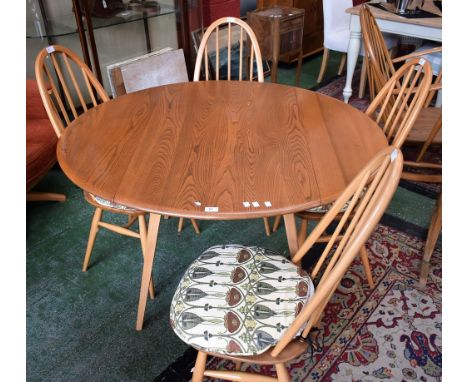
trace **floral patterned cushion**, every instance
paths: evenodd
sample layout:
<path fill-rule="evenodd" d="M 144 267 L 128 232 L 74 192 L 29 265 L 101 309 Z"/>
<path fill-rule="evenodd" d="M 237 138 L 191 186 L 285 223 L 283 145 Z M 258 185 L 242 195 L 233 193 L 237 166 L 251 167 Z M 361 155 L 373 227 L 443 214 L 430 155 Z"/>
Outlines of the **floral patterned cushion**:
<path fill-rule="evenodd" d="M 136 211 L 135 209 L 116 203 L 100 197 L 96 195 L 89 193 L 89 194 L 95 202 L 105 207 L 126 211 Z"/>
<path fill-rule="evenodd" d="M 278 341 L 313 294 L 314 288 L 312 281 L 307 273 L 284 257 L 272 251 L 258 247 L 247 247 L 239 245 L 212 246 L 190 265 L 179 284 L 172 301 L 170 312 L 170 323 L 176 334 L 186 343 L 196 348 L 211 352 L 225 354 L 251 355 L 263 353 Z"/>

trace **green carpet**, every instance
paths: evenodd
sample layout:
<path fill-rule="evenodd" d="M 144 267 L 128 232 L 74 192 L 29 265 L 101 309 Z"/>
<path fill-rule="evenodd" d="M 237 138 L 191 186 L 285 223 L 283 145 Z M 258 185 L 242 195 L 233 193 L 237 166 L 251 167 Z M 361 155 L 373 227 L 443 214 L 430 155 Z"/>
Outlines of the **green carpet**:
<path fill-rule="evenodd" d="M 171 331 L 168 319 L 169 305 L 180 277 L 190 262 L 209 246 L 222 243 L 235 243 L 264 246 L 280 252 L 288 251 L 284 226 L 270 237 L 265 236 L 262 219 L 243 221 L 200 222 L 202 234 L 198 237 L 188 223 L 181 235 L 177 236 L 177 219 L 162 220 L 153 274 L 157 294 L 155 300 L 148 302 L 143 332 L 136 332 L 135 326 L 142 262 L 140 243 L 135 239 L 123 237 L 103 229 L 99 231 L 88 271 L 84 274 L 81 270 L 93 209 L 83 198 L 81 191 L 70 182 L 60 170 L 54 168 L 36 189 L 65 193 L 68 201 L 61 203 L 28 203 L 27 208 L 27 381 L 151 381 L 163 371 L 188 348 Z M 399 187 L 388 210 L 389 214 L 421 227 L 427 227 L 434 203 L 430 198 Z M 321 56 L 307 59 L 303 64 L 302 85 L 308 88 L 314 86 Z M 279 82 L 292 84 L 294 80 L 295 66 L 280 67 Z M 333 56 L 325 80 L 335 75 L 339 58 Z M 124 222 L 122 218 L 109 215 L 105 219 Z"/>

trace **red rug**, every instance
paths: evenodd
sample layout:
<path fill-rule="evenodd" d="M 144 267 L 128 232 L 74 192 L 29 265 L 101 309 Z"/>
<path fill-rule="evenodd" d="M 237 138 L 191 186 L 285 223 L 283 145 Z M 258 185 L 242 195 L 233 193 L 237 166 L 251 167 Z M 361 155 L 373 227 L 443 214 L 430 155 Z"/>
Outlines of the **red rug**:
<path fill-rule="evenodd" d="M 312 333 L 308 352 L 287 365 L 292 381 L 310 382 L 315 381 L 351 381 L 355 382 L 386 381 L 441 381 L 442 369 L 441 326 L 441 249 L 436 249 L 431 260 L 431 269 L 426 288 L 417 286 L 424 242 L 414 237 L 380 224 L 367 244 L 376 287 L 373 291 L 368 286 L 359 258 L 353 263 L 324 312 L 321 328 Z M 207 366 L 218 369 L 233 369 L 233 362 L 212 358 Z M 243 365 L 242 369 L 274 376 L 274 368 Z"/>

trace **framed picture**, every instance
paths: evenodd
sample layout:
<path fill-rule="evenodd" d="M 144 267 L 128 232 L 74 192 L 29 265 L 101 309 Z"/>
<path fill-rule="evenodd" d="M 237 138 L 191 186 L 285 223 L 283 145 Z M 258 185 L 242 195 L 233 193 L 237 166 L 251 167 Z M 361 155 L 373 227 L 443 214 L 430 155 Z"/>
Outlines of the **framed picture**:
<path fill-rule="evenodd" d="M 234 41 L 231 45 L 231 79 L 238 80 L 239 72 L 240 44 L 239 40 L 240 32 L 239 26 L 235 25 L 231 25 L 231 41 Z M 227 73 L 228 63 L 227 56 L 228 50 L 227 46 L 228 34 L 228 29 L 227 25 L 219 28 L 219 46 L 222 47 L 219 54 L 220 70 L 219 69 L 220 79 L 225 80 L 227 79 Z M 207 44 L 210 76 L 210 78 L 215 78 L 216 57 L 215 34 L 214 32 L 210 37 Z M 243 80 L 247 80 L 249 74 L 247 58 L 249 55 L 249 50 L 250 48 L 247 43 L 247 37 L 244 32 L 243 54 L 242 55 L 244 63 L 243 76 Z M 200 28 L 192 32 L 192 37 L 195 49 L 197 53 L 205 30 Z M 265 77 L 270 74 L 270 67 L 268 61 L 263 58 L 263 69 Z M 253 78 L 257 80 L 257 71 L 255 62 L 254 61 Z M 202 65 L 202 73 L 205 70 L 204 65 Z"/>

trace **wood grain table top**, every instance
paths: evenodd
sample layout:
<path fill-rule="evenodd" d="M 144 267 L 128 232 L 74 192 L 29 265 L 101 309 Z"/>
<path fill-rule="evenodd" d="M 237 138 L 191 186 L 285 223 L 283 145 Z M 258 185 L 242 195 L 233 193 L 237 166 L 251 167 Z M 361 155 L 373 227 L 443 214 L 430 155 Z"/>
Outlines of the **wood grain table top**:
<path fill-rule="evenodd" d="M 163 86 L 126 95 L 91 109 L 73 122 L 62 136 L 57 147 L 58 160 L 64 172 L 79 187 L 109 200 L 149 212 L 202 219 L 238 219 L 270 216 L 296 212 L 333 201 L 369 159 L 388 143 L 377 125 L 360 111 L 333 98 L 300 88 L 268 83 L 215 81 L 202 81 Z"/>

